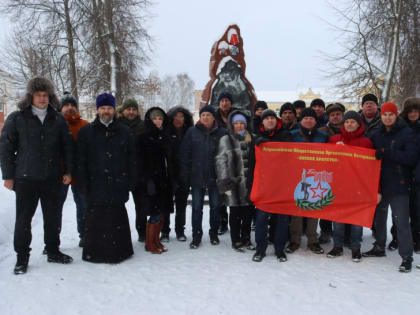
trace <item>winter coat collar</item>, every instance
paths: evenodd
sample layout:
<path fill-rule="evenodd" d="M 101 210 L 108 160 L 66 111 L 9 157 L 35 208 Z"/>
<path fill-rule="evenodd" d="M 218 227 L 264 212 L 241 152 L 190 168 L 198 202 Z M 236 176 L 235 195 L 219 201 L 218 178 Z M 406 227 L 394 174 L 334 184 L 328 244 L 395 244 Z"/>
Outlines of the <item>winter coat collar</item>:
<path fill-rule="evenodd" d="M 263 123 L 261 121 L 260 128 L 259 126 L 261 134 L 265 137 L 267 137 L 269 138 L 274 136 L 276 132 L 278 132 L 282 127 L 282 122 L 281 120 L 277 118 L 277 124 L 274 130 L 270 131 L 265 131 Z"/>
<path fill-rule="evenodd" d="M 202 124 L 200 120 L 196 123 L 196 125 L 195 126 L 200 130 L 204 132 L 214 133 L 212 132 L 214 132 L 219 128 L 217 120 L 215 120 L 211 129 L 209 130 Z"/>
<path fill-rule="evenodd" d="M 74 116 L 64 115 L 64 116 L 69 125 L 74 125 L 79 124 L 82 119 L 81 118 L 80 114 L 76 113 L 78 114 L 72 115 Z"/>
<path fill-rule="evenodd" d="M 184 130 L 186 130 L 194 125 L 193 120 L 193 116 L 191 112 L 187 109 L 181 106 L 175 106 L 170 109 L 167 113 L 168 119 L 168 125 L 173 128 L 172 122 L 173 123 L 174 116 L 179 112 L 180 112 L 184 114 Z"/>
<path fill-rule="evenodd" d="M 311 142 L 314 137 L 315 137 L 318 132 L 317 128 L 315 127 L 311 130 L 308 129 L 302 126 L 300 126 L 300 131 L 304 138 L 306 138 L 310 140 Z"/>
<path fill-rule="evenodd" d="M 405 127 L 407 127 L 407 123 L 402 118 L 398 117 L 395 123 L 391 127 L 389 131 L 387 131 L 385 125 L 384 125 L 381 120 L 380 127 L 380 129 L 382 133 L 396 134 L 394 133 L 396 133 Z"/>
<path fill-rule="evenodd" d="M 359 138 L 363 136 L 365 131 L 365 128 L 363 124 L 361 124 L 359 128 L 356 131 L 352 132 L 347 132 L 344 128 L 344 126 L 341 126 L 341 133 L 344 139 L 344 142 L 349 142 L 355 139 Z"/>
<path fill-rule="evenodd" d="M 28 105 L 21 109 L 21 110 L 26 118 L 32 118 L 36 117 L 32 112 L 32 110 L 31 105 Z M 47 116 L 46 114 L 45 120 L 51 119 L 53 116 L 54 118 L 57 113 L 57 111 L 50 105 L 48 105 L 47 110 Z"/>
<path fill-rule="evenodd" d="M 122 123 L 126 125 L 131 128 L 141 123 L 142 123 L 142 121 L 140 117 L 138 116 L 131 120 L 130 120 L 123 116 L 121 116 L 118 120 Z"/>

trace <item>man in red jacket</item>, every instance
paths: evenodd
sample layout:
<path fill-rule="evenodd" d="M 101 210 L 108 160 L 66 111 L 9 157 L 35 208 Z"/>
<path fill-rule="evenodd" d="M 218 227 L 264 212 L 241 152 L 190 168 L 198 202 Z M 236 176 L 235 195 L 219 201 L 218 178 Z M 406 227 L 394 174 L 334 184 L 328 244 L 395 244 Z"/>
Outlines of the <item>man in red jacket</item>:
<path fill-rule="evenodd" d="M 341 134 L 337 134 L 329 139 L 329 143 L 336 144 L 358 146 L 358 147 L 373 148 L 373 144 L 368 138 L 364 136 L 365 129 L 360 116 L 356 111 L 348 111 L 344 116 L 344 124 L 341 128 Z M 328 258 L 334 258 L 343 255 L 344 235 L 344 230 L 345 224 L 336 222 L 333 222 L 333 234 L 334 246 L 332 250 L 326 254 Z M 355 225 L 351 225 L 351 240 L 350 247 L 352 250 L 352 260 L 355 262 L 360 262 L 362 257 L 360 250 L 363 230 L 363 227 Z"/>

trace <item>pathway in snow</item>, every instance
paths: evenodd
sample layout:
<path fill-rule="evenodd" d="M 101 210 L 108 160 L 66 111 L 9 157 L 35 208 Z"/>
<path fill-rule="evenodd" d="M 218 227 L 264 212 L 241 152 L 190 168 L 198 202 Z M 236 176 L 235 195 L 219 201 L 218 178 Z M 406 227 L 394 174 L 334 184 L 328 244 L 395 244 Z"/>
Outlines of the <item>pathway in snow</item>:
<path fill-rule="evenodd" d="M 39 208 L 33 220 L 33 236 L 30 266 L 26 275 L 16 276 L 11 273 L 15 262 L 11 234 L 13 230 L 14 210 L 14 195 L 1 187 L 0 194 L 2 205 L 0 215 L 0 314 L 90 314 L 242 314 L 283 314 L 287 312 L 319 314 L 415 314 L 420 312 L 419 294 L 420 290 L 420 271 L 415 269 L 409 275 L 396 272 L 401 260 L 396 252 L 387 252 L 388 258 L 365 259 L 360 263 L 353 263 L 348 248 L 343 257 L 332 259 L 312 254 L 304 249 L 288 256 L 289 262 L 280 263 L 275 259 L 272 246 L 268 248 L 267 257 L 260 263 L 251 262 L 252 252 L 240 253 L 231 251 L 229 234 L 222 236 L 220 246 L 211 246 L 206 232 L 201 248 L 191 251 L 188 246 L 191 237 L 190 212 L 188 207 L 187 234 L 189 240 L 185 243 L 177 242 L 172 234 L 168 246 L 170 252 L 160 255 L 153 255 L 144 251 L 143 244 L 138 243 L 134 226 L 134 206 L 131 199 L 127 204 L 130 219 L 135 255 L 130 259 L 118 265 L 93 264 L 82 261 L 76 228 L 75 209 L 71 193 L 66 203 L 63 216 L 62 251 L 74 257 L 74 262 L 69 265 L 50 264 L 42 254 L 43 244 L 42 217 Z M 370 248 L 372 241 L 369 230 L 365 229 L 363 249 Z M 206 208 L 204 226 L 208 229 L 208 208 Z M 420 255 L 415 255 L 415 263 L 420 263 Z M 324 248 L 329 251 L 332 244 Z"/>

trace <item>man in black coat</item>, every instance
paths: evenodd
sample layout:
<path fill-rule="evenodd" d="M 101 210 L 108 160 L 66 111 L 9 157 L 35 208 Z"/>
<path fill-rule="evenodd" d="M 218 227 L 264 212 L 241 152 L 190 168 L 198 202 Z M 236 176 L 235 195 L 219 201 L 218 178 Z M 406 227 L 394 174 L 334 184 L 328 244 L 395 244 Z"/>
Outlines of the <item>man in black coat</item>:
<path fill-rule="evenodd" d="M 48 258 L 48 262 L 70 263 L 73 259 L 59 251 L 60 240 L 59 207 L 61 188 L 61 183 L 68 185 L 71 181 L 73 150 L 73 140 L 67 124 L 65 118 L 56 111 L 55 107 L 59 105 L 52 83 L 45 78 L 35 78 L 28 82 L 26 98 L 17 105 L 19 109 L 9 115 L 3 128 L 0 140 L 1 167 L 5 187 L 10 190 L 14 190 L 16 194 L 16 220 L 14 236 L 14 248 L 17 254 L 17 261 L 14 271 L 15 275 L 25 273 L 28 265 L 31 239 L 31 221 L 40 199 L 44 221 L 44 238 Z"/>
<path fill-rule="evenodd" d="M 275 253 L 279 261 L 283 262 L 288 261 L 284 250 L 288 237 L 288 229 L 289 219 L 287 215 L 275 214 L 269 213 L 259 209 L 256 209 L 256 227 L 255 231 L 256 247 L 256 252 L 253 257 L 253 261 L 258 262 L 262 261 L 265 256 L 268 243 L 267 238 L 267 217 L 275 217 L 274 240 Z M 274 111 L 268 109 L 263 112 L 261 117 L 262 123 L 260 128 L 260 132 L 255 141 L 250 147 L 248 186 L 251 193 L 252 188 L 255 166 L 256 161 L 255 156 L 255 145 L 259 145 L 260 143 L 272 141 L 279 142 L 287 142 L 292 140 L 292 137 L 289 131 L 282 128 L 282 121 L 279 119 Z"/>
<path fill-rule="evenodd" d="M 175 156 L 178 156 L 182 141 L 186 133 L 193 125 L 193 118 L 191 113 L 185 108 L 181 106 L 176 106 L 167 111 L 168 121 L 167 131 Z M 180 169 L 178 163 L 174 163 L 174 185 L 173 190 L 176 210 L 175 219 L 175 229 L 177 240 L 183 242 L 187 239 L 184 232 L 186 222 L 186 218 L 185 216 L 187 203 L 189 192 L 189 188 L 182 185 L 180 178 Z M 161 242 L 169 241 L 170 225 L 170 213 L 166 211 L 161 236 Z"/>
<path fill-rule="evenodd" d="M 137 143 L 139 137 L 144 131 L 144 123 L 139 114 L 139 107 L 137 101 L 134 99 L 126 99 L 120 109 L 121 115 L 117 120 L 119 122 L 129 127 L 131 134 L 134 138 L 135 143 Z M 136 222 L 135 226 L 138 233 L 138 242 L 145 242 L 145 237 L 146 217 L 142 215 L 141 204 L 141 192 L 139 189 L 138 184 L 136 188 L 132 193 L 135 206 L 136 216 Z"/>
<path fill-rule="evenodd" d="M 85 245 L 83 249 L 83 260 L 94 262 L 118 263 L 133 255 L 129 223 L 125 205 L 129 197 L 129 191 L 134 189 L 136 178 L 136 154 L 133 138 L 128 127 L 114 120 L 115 112 L 115 98 L 109 94 L 102 94 L 97 97 L 96 102 L 98 116 L 93 122 L 83 127 L 78 134 L 77 145 L 77 176 L 76 181 L 80 191 L 86 195 L 87 206 L 85 220 Z"/>
<path fill-rule="evenodd" d="M 261 116 L 263 111 L 269 108 L 266 102 L 260 100 L 259 102 L 258 100 L 254 106 L 254 114 L 252 120 L 252 130 L 254 133 L 258 133 L 261 122 Z"/>
<path fill-rule="evenodd" d="M 370 93 L 363 96 L 362 101 L 362 113 L 361 111 L 362 122 L 365 128 L 365 136 L 370 137 L 375 130 L 379 128 L 381 123 L 381 119 L 379 109 L 378 99 L 374 94 L 370 94 Z"/>
<path fill-rule="evenodd" d="M 208 192 L 210 209 L 210 230 L 209 232 L 211 245 L 219 245 L 218 232 L 220 216 L 219 214 L 220 202 L 220 198 L 216 182 L 215 157 L 217 153 L 220 138 L 228 133 L 225 128 L 220 128 L 215 120 L 215 113 L 214 109 L 211 105 L 207 105 L 200 110 L 200 120 L 196 125 L 188 130 L 184 138 L 179 152 L 180 172 L 184 186 L 191 187 L 192 195 L 192 220 L 193 238 L 189 248 L 194 249 L 198 248 L 201 243 L 202 235 L 202 223 L 204 196 L 207 189 Z"/>
<path fill-rule="evenodd" d="M 321 99 L 318 98 L 311 101 L 310 108 L 311 108 L 316 112 L 317 120 L 316 128 L 320 128 L 325 126 L 328 122 L 328 118 L 325 112 L 326 107 L 325 102 Z"/>

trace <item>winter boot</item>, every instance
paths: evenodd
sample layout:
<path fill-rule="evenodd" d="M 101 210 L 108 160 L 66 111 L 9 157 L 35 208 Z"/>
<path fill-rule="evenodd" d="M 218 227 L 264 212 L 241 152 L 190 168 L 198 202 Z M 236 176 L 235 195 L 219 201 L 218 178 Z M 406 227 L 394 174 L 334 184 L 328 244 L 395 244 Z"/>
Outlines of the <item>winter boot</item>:
<path fill-rule="evenodd" d="M 146 240 L 146 235 L 140 234 L 139 234 L 138 238 L 138 242 L 144 243 Z"/>
<path fill-rule="evenodd" d="M 321 247 L 319 243 L 308 244 L 308 249 L 312 251 L 313 253 L 318 254 L 323 254 L 324 252 L 323 248 Z"/>
<path fill-rule="evenodd" d="M 14 268 L 14 275 L 25 274 L 27 271 L 29 259 L 29 254 L 18 254 L 17 256 L 17 260 L 16 264 Z"/>
<path fill-rule="evenodd" d="M 83 237 L 81 237 L 79 243 L 79 245 L 78 246 L 82 248 L 85 246 L 85 241 Z"/>
<path fill-rule="evenodd" d="M 265 255 L 265 253 L 261 252 L 257 252 L 253 255 L 252 260 L 255 262 L 260 262 L 264 259 Z"/>
<path fill-rule="evenodd" d="M 187 239 L 186 234 L 185 236 L 184 232 L 180 232 L 182 233 L 177 233 L 176 237 L 178 241 L 183 242 L 185 242 Z"/>
<path fill-rule="evenodd" d="M 51 252 L 49 251 L 47 254 L 47 261 L 50 262 L 56 263 L 67 264 L 71 263 L 73 261 L 72 257 L 63 253 L 58 250 L 57 251 Z"/>
<path fill-rule="evenodd" d="M 226 231 L 227 233 L 229 229 L 228 228 L 227 223 L 222 222 L 220 226 L 218 231 L 218 235 L 222 235 L 226 233 Z"/>
<path fill-rule="evenodd" d="M 159 238 L 159 234 L 160 236 L 163 225 L 163 218 L 161 215 L 161 218 L 159 222 L 157 224 L 157 230 L 155 236 L 155 242 L 157 247 L 163 252 L 167 252 L 169 250 L 160 242 Z M 169 235 L 168 237 L 168 242 L 169 240 Z"/>
<path fill-rule="evenodd" d="M 193 237 L 193 238 L 189 246 L 190 246 L 190 249 L 196 249 L 200 246 L 201 242 L 201 237 Z"/>
<path fill-rule="evenodd" d="M 326 256 L 329 258 L 335 258 L 343 255 L 343 248 L 341 247 L 333 247 L 333 249 L 329 252 L 328 252 Z"/>
<path fill-rule="evenodd" d="M 412 267 L 413 258 L 410 256 L 403 259 L 398 271 L 407 273 L 411 271 Z"/>
<path fill-rule="evenodd" d="M 418 232 L 414 238 L 415 243 L 414 246 L 414 252 L 418 254 L 420 254 L 420 233 L 419 234 Z"/>
<path fill-rule="evenodd" d="M 386 256 L 385 249 L 375 244 L 372 249 L 366 252 L 362 253 L 362 256 L 365 257 L 384 257 Z"/>
<path fill-rule="evenodd" d="M 319 242 L 319 244 L 326 244 L 330 242 L 331 240 L 331 235 L 328 233 L 321 233 L 321 234 L 318 240 Z"/>
<path fill-rule="evenodd" d="M 256 248 L 254 244 L 249 240 L 246 240 L 242 242 L 242 246 L 246 248 L 248 250 L 256 250 Z"/>
<path fill-rule="evenodd" d="M 149 251 L 153 254 L 161 254 L 162 250 L 158 247 L 155 240 L 156 236 L 158 230 L 158 229 L 157 225 L 160 223 L 147 223 L 146 228 L 146 238 L 145 251 Z"/>
<path fill-rule="evenodd" d="M 287 261 L 287 257 L 284 251 L 280 251 L 276 253 L 277 259 L 280 262 L 285 262 Z"/>
<path fill-rule="evenodd" d="M 167 233 L 163 233 L 162 231 L 160 238 L 160 242 L 164 242 L 168 243 L 170 241 L 169 236 L 169 234 Z"/>
<path fill-rule="evenodd" d="M 390 243 L 389 242 L 388 249 L 391 251 L 396 251 L 394 250 L 398 249 L 398 240 L 395 238 L 394 237 Z"/>
<path fill-rule="evenodd" d="M 286 253 L 294 253 L 298 248 L 299 250 L 300 244 L 294 243 L 293 243 L 289 243 L 286 249 Z"/>
<path fill-rule="evenodd" d="M 243 252 L 245 251 L 244 248 L 243 244 L 241 242 L 237 242 L 232 244 L 232 249 L 235 251 L 239 252 Z"/>
<path fill-rule="evenodd" d="M 213 245 L 219 245 L 220 243 L 220 241 L 217 234 L 215 233 L 209 233 L 210 239 L 210 243 Z"/>
<path fill-rule="evenodd" d="M 353 248 L 352 251 L 352 261 L 355 262 L 360 262 L 362 258 L 362 255 L 360 249 Z"/>

